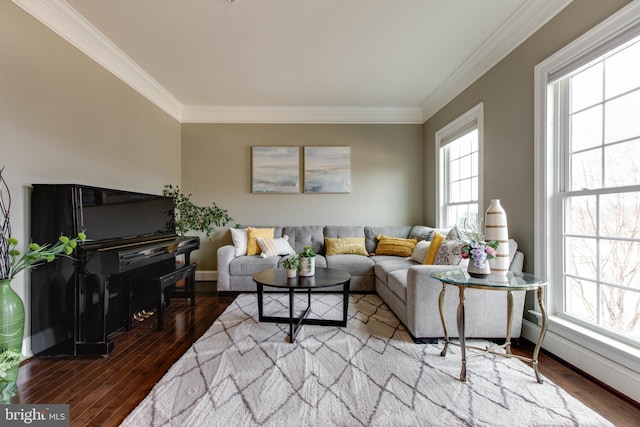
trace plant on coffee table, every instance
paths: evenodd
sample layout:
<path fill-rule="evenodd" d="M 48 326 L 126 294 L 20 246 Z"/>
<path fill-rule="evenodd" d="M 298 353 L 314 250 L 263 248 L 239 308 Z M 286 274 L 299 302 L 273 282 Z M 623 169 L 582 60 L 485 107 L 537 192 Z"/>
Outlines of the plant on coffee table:
<path fill-rule="evenodd" d="M 316 254 L 314 250 L 309 246 L 304 246 L 303 250 L 300 254 L 300 265 L 299 274 L 304 277 L 313 276 L 315 273 L 315 258 Z"/>
<path fill-rule="evenodd" d="M 293 278 L 296 276 L 297 272 L 300 267 L 300 259 L 298 255 L 291 255 L 283 260 L 282 263 L 283 268 L 287 271 L 287 275 L 289 278 Z"/>

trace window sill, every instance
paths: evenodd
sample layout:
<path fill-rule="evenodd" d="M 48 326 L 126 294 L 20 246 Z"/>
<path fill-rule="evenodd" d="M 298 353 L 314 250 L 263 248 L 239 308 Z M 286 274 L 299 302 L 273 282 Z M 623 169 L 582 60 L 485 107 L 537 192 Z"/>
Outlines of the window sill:
<path fill-rule="evenodd" d="M 617 340 L 611 337 L 574 323 L 560 316 L 549 316 L 547 330 L 590 350 L 600 355 L 621 365 L 640 373 L 640 348 L 628 344 Z M 538 318 L 539 325 L 541 317 L 540 312 L 528 311 Z"/>
<path fill-rule="evenodd" d="M 548 326 L 542 347 L 547 351 L 604 383 L 635 401 L 640 403 L 640 390 L 637 386 L 640 382 L 640 351 L 634 347 L 575 324 L 557 316 L 550 316 L 548 320 Z M 533 342 L 537 341 L 540 330 L 539 322 L 524 320 L 522 327 L 522 336 Z M 540 318 L 540 313 L 529 311 L 533 314 Z"/>

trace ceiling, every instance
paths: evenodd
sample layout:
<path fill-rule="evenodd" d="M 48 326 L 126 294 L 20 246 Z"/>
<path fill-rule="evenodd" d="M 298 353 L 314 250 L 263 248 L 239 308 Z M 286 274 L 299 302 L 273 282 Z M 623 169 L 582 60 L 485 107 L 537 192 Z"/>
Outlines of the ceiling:
<path fill-rule="evenodd" d="M 13 0 L 19 5 L 178 120 L 182 122 L 201 122 L 422 123 L 501 59 L 568 4 L 569 0 L 311 0 L 43 0 Z"/>

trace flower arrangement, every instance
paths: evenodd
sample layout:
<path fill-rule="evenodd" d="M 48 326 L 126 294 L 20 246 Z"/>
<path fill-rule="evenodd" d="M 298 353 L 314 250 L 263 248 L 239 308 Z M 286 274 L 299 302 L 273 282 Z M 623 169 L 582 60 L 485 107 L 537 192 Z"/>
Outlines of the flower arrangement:
<path fill-rule="evenodd" d="M 488 242 L 484 240 L 484 235 L 479 230 L 481 227 L 481 223 L 476 226 L 466 226 L 467 230 L 466 233 L 468 238 L 461 250 L 461 259 L 473 259 L 474 266 L 478 268 L 484 268 L 485 264 L 488 259 L 494 259 L 496 254 L 496 250 L 499 244 L 498 241 L 493 240 Z"/>

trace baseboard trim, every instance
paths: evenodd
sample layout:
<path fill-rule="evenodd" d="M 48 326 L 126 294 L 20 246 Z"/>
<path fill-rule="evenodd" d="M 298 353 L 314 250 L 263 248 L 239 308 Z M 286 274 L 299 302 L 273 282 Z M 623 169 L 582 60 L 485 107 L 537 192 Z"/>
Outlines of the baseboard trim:
<path fill-rule="evenodd" d="M 542 348 L 612 388 L 631 400 L 640 403 L 640 390 L 637 386 L 640 382 L 640 374 L 598 354 L 591 350 L 551 331 L 547 330 Z M 540 327 L 536 324 L 525 319 L 522 326 L 522 336 L 535 343 L 539 339 Z"/>
<path fill-rule="evenodd" d="M 195 280 L 198 281 L 217 281 L 217 270 L 196 270 L 195 275 Z"/>

